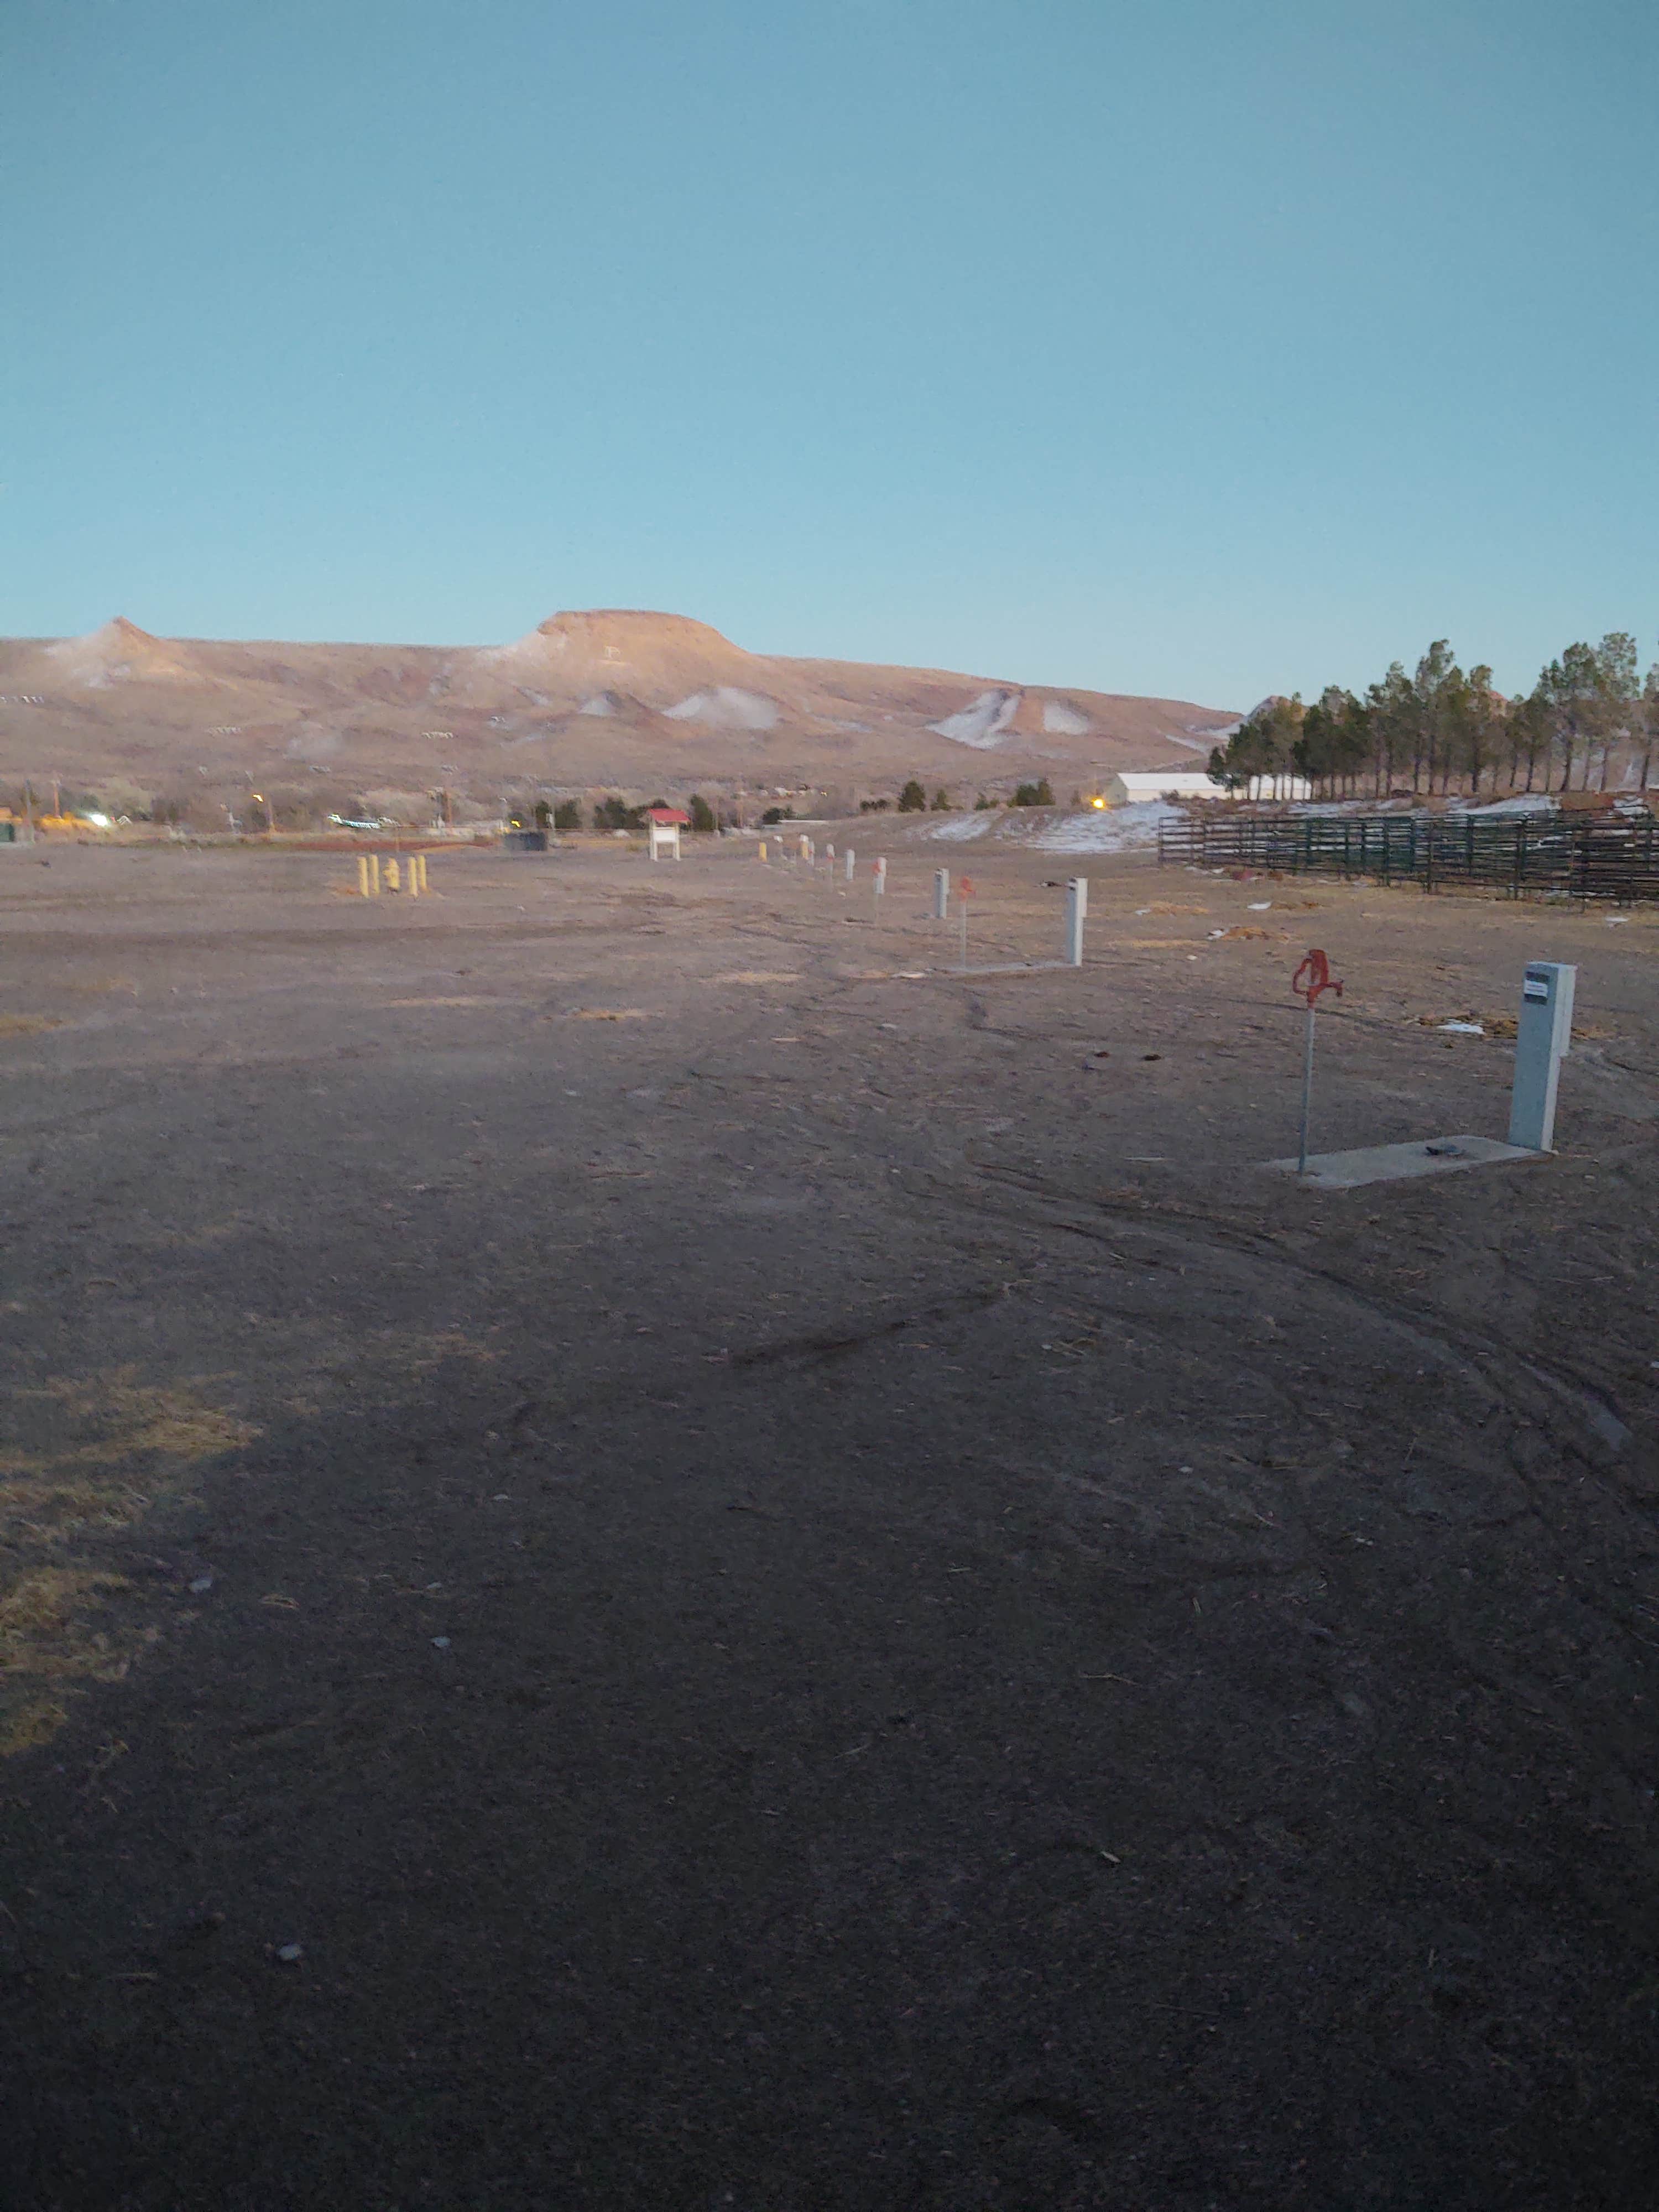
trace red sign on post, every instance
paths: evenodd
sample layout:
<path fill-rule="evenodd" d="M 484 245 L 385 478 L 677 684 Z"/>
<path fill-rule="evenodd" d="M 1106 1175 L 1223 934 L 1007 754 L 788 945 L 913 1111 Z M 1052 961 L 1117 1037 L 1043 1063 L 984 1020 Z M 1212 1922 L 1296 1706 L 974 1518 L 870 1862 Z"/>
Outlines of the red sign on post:
<path fill-rule="evenodd" d="M 970 878 L 963 877 L 959 878 L 957 886 L 960 896 L 965 898 L 975 895 L 975 886 Z"/>

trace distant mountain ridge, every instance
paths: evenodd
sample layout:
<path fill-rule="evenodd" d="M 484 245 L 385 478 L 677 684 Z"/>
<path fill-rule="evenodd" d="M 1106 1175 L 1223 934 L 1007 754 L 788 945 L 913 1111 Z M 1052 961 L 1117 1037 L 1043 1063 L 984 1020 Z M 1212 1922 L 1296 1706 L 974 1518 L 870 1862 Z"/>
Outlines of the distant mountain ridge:
<path fill-rule="evenodd" d="M 143 782 L 332 775 L 356 782 L 568 787 L 672 782 L 878 785 L 904 775 L 999 786 L 1031 770 L 1055 774 L 1188 763 L 1238 720 L 1232 710 L 945 672 L 754 653 L 687 616 L 618 609 L 557 612 L 516 641 L 479 647 L 240 642 L 158 637 L 121 616 L 75 639 L 0 641 L 0 775 L 40 774 L 44 767 L 88 775 L 119 769 Z"/>

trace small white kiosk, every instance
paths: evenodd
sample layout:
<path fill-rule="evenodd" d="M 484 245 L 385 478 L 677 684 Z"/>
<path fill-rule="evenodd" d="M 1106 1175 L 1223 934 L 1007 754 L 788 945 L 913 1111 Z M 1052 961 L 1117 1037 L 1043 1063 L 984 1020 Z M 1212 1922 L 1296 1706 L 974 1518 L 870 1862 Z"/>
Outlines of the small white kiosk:
<path fill-rule="evenodd" d="M 681 829 L 689 827 L 690 817 L 684 811 L 665 807 L 653 807 L 647 810 L 649 858 L 653 863 L 659 860 L 678 860 L 682 858 L 680 838 Z"/>

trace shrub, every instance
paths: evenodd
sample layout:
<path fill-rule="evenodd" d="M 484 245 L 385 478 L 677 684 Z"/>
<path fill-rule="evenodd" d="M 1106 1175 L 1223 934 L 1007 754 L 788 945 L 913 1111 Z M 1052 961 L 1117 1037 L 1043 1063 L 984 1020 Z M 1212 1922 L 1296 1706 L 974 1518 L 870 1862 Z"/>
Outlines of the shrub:
<path fill-rule="evenodd" d="M 620 796 L 613 794 L 594 804 L 592 810 L 592 826 L 597 832 L 638 830 L 643 818 L 643 809 L 629 807 Z"/>

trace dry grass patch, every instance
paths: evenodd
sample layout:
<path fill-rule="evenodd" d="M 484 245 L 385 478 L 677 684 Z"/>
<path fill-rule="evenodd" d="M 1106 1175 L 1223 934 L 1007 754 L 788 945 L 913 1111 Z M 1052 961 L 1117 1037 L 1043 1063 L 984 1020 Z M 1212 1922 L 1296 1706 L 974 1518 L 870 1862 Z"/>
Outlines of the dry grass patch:
<path fill-rule="evenodd" d="M 47 1741 L 68 1714 L 66 1700 L 78 1683 L 120 1679 L 155 1632 L 140 1624 L 115 1621 L 107 1602 L 129 1587 L 119 1571 L 83 1556 L 94 1542 L 138 1524 L 160 1502 L 188 1494 L 196 1467 L 252 1442 L 258 1431 L 187 1389 L 147 1385 L 128 1369 L 85 1378 L 64 1378 L 11 1395 L 0 1429 L 0 1757 Z"/>

